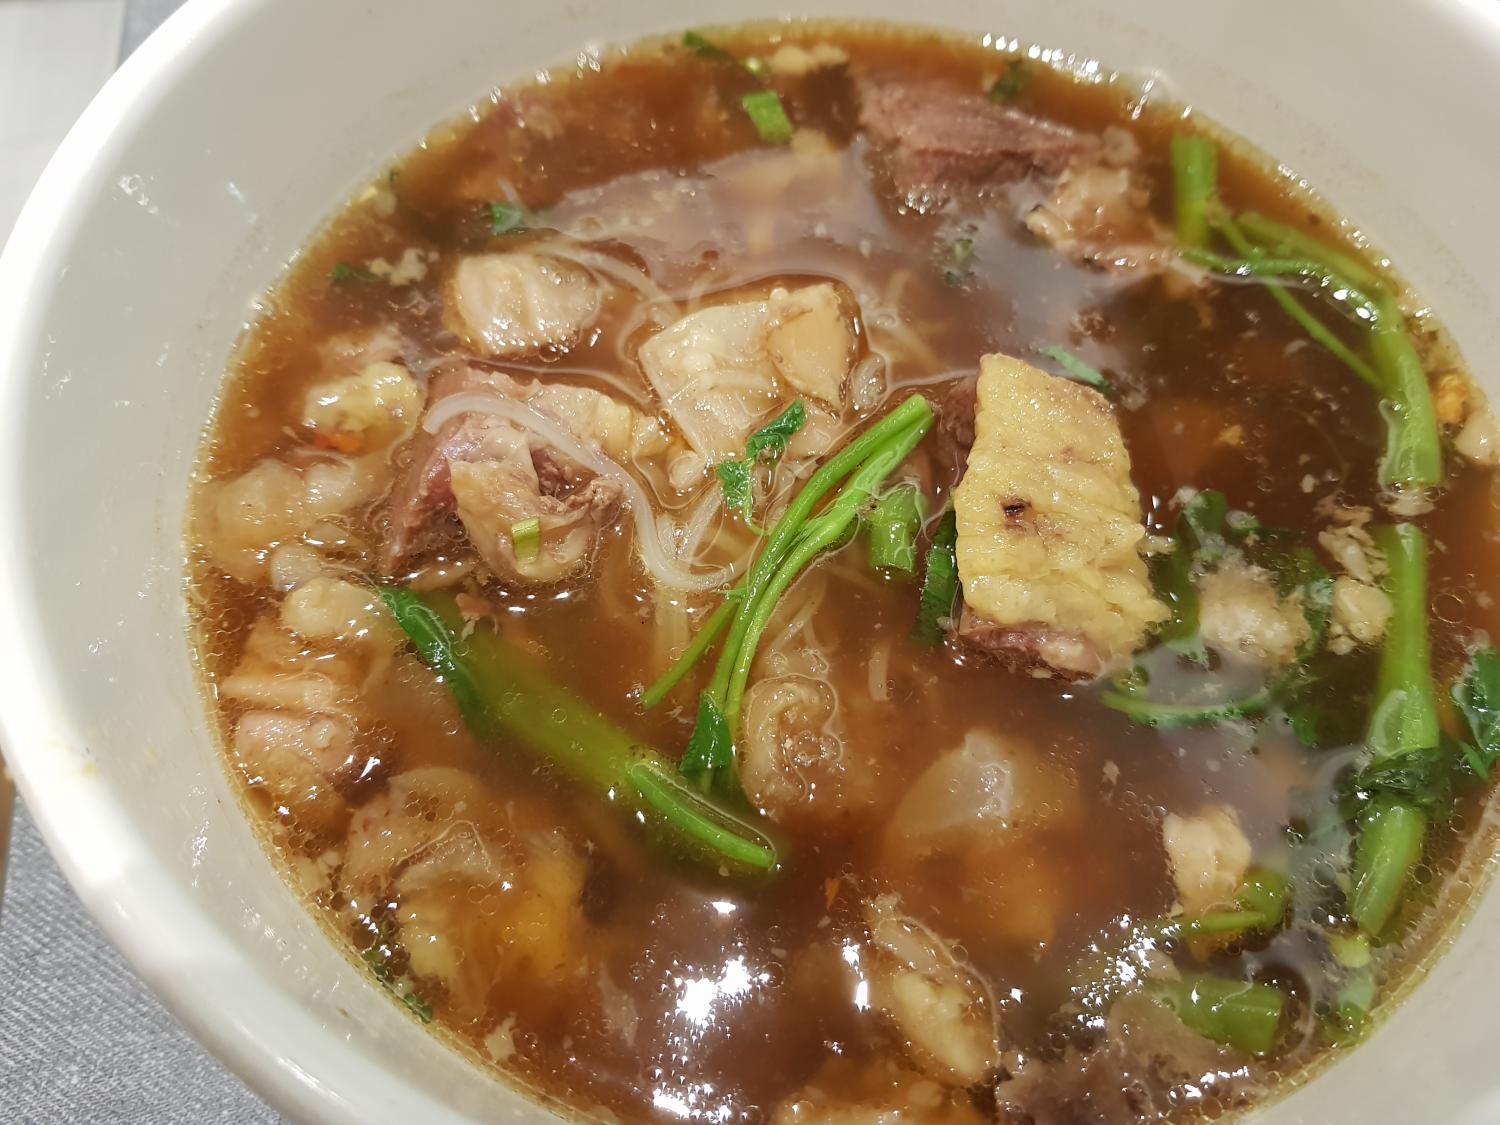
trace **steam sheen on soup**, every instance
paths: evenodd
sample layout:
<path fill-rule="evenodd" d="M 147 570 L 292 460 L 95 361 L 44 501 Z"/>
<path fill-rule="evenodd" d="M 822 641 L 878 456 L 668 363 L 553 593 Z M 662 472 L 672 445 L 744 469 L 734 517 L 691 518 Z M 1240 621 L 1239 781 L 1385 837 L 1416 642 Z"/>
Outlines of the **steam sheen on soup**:
<path fill-rule="evenodd" d="M 361 191 L 301 253 L 245 338 L 206 441 L 190 531 L 197 644 L 229 763 L 270 848 L 375 984 L 472 1054 L 560 1106 L 608 1120 L 1012 1123 L 1194 1121 L 1261 1099 L 1364 1035 L 1380 1003 L 1460 908 L 1486 849 L 1487 779 L 1499 750 L 1500 660 L 1491 649 L 1495 422 L 1424 306 L 1354 232 L 1241 144 L 1059 53 L 870 27 L 801 24 L 696 34 L 596 56 L 490 98 Z"/>

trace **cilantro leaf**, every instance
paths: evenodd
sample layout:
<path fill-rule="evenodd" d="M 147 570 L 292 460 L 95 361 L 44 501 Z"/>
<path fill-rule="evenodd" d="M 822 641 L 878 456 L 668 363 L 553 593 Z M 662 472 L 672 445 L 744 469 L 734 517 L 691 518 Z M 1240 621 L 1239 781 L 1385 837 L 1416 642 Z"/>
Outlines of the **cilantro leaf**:
<path fill-rule="evenodd" d="M 1157 635 L 1160 642 L 1179 655 L 1198 664 L 1207 664 L 1208 655 L 1199 635 L 1199 600 L 1196 582 L 1198 575 L 1225 554 L 1228 546 L 1223 533 L 1228 505 L 1223 494 L 1213 490 L 1202 490 L 1194 495 L 1181 510 L 1174 525 L 1175 549 L 1169 554 L 1157 557 L 1153 564 L 1153 576 L 1158 595 L 1167 606 L 1171 615 L 1159 628 Z"/>
<path fill-rule="evenodd" d="M 341 261 L 335 264 L 330 273 L 330 281 L 334 284 L 344 284 L 357 281 L 362 282 L 368 282 L 376 280 L 376 275 L 366 268 Z"/>
<path fill-rule="evenodd" d="M 523 232 L 530 229 L 534 223 L 534 216 L 523 206 L 517 203 L 506 201 L 490 201 L 485 203 L 485 211 L 489 224 L 489 232 L 491 236 Z"/>
<path fill-rule="evenodd" d="M 718 463 L 715 470 L 722 487 L 725 506 L 730 510 L 740 512 L 747 525 L 753 528 L 753 476 L 750 462 L 741 460 L 725 460 Z"/>
<path fill-rule="evenodd" d="M 684 33 L 681 42 L 683 46 L 703 58 L 714 61 L 737 64 L 738 60 L 730 52 L 719 46 L 698 32 L 690 30 Z"/>
<path fill-rule="evenodd" d="M 1102 373 L 1066 349 L 1060 346 L 1049 346 L 1038 349 L 1039 353 L 1053 360 L 1062 368 L 1064 377 L 1091 387 L 1110 397 L 1115 395 L 1115 388 Z"/>
<path fill-rule="evenodd" d="M 996 103 L 1003 103 L 1013 100 L 1028 88 L 1035 76 L 1025 59 L 1018 58 L 1012 60 L 1003 74 L 996 78 L 988 92 L 989 100 Z"/>
<path fill-rule="evenodd" d="M 746 461 L 754 461 L 769 453 L 769 459 L 774 460 L 784 453 L 792 436 L 803 427 L 806 420 L 806 410 L 803 400 L 795 401 L 774 419 L 753 433 L 746 443 Z"/>
<path fill-rule="evenodd" d="M 413 991 L 408 991 L 401 996 L 402 1001 L 412 1012 L 416 1014 L 423 1023 L 430 1023 L 433 1017 L 432 1005 Z"/>
<path fill-rule="evenodd" d="M 1459 680 L 1452 686 L 1451 695 L 1465 719 L 1472 741 L 1462 745 L 1463 757 L 1478 778 L 1487 779 L 1491 769 L 1500 757 L 1500 656 L 1491 646 L 1477 646 L 1470 652 L 1470 660 Z"/>

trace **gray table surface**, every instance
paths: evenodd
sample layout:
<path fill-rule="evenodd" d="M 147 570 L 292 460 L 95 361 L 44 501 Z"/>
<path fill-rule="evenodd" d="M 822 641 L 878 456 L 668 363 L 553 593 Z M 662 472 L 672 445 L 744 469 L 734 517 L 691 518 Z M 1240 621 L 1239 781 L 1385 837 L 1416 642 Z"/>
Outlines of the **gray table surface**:
<path fill-rule="evenodd" d="M 191 1039 L 139 981 L 90 920 L 49 855 L 25 809 L 17 805 L 12 833 L 10 864 L 0 916 L 0 1123 L 20 1125 L 89 1125 L 120 1122 L 165 1125 L 274 1125 L 281 1120 Z M 182 0 L 128 0 L 123 13 L 122 59 Z"/>

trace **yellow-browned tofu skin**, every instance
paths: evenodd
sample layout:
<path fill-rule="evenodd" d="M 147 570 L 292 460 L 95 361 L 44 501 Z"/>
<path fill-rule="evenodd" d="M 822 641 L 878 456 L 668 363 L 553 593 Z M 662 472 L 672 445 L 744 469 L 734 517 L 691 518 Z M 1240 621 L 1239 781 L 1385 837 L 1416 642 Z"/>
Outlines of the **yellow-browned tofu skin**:
<path fill-rule="evenodd" d="M 1153 624 L 1165 618 L 1167 609 L 1153 596 L 1141 552 L 1145 534 L 1120 428 L 1106 399 L 1091 388 L 1047 374 L 1011 357 L 990 354 L 981 360 L 974 444 L 954 499 L 957 524 L 957 560 L 965 607 L 958 626 L 961 636 L 1014 668 L 1070 678 L 1095 677 L 1137 649 Z"/>

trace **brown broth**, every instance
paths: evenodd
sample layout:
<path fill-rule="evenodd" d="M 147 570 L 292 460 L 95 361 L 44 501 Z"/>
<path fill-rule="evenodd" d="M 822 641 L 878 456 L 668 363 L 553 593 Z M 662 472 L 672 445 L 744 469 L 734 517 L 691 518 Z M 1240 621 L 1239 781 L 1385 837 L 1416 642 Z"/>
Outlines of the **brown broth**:
<path fill-rule="evenodd" d="M 389 736 L 395 768 L 450 765 L 478 777 L 497 805 L 514 806 L 590 849 L 576 977 L 515 976 L 461 1014 L 440 987 L 428 991 L 436 1025 L 487 1058 L 504 1026 L 515 1049 L 503 1071 L 583 1112 L 600 1106 L 624 1119 L 766 1120 L 837 1055 L 854 1066 L 893 1054 L 886 1030 L 852 1002 L 835 943 L 857 930 L 858 901 L 885 889 L 961 950 L 994 987 L 1010 1047 L 1046 1059 L 1083 1032 L 1055 1016 L 1074 962 L 1127 921 L 1158 917 L 1174 899 L 1160 837 L 1160 816 L 1212 801 L 1233 803 L 1258 855 L 1275 853 L 1295 812 L 1289 788 L 1312 784 L 1319 757 L 1286 736 L 1233 724 L 1154 732 L 1100 705 L 1097 688 L 1032 679 L 905 640 L 916 611 L 916 586 L 872 576 L 858 541 L 803 576 L 788 603 L 821 594 L 817 628 L 856 754 L 876 776 L 879 796 L 870 813 L 820 829 L 793 828 L 784 869 L 761 887 L 726 883 L 663 863 L 623 824 L 512 746 L 480 746 L 416 658 L 404 655 L 363 703 Z M 973 285 L 945 285 L 942 254 L 955 220 L 900 212 L 874 175 L 845 80 L 825 74 L 786 87 L 788 112 L 840 146 L 832 177 L 772 190 L 789 155 L 761 145 L 737 106 L 750 75 L 666 44 L 607 56 L 598 72 L 556 73 L 549 84 L 496 94 L 477 119 L 447 125 L 332 220 L 275 289 L 230 372 L 205 450 L 201 479 L 216 482 L 304 444 L 296 419 L 304 390 L 324 372 L 318 349 L 331 337 L 389 325 L 430 355 L 459 349 L 441 319 L 443 264 L 486 243 L 482 205 L 508 185 L 528 207 L 563 228 L 595 216 L 602 245 L 651 267 L 660 285 L 679 290 L 706 276 L 710 295 L 776 280 L 838 278 L 859 298 L 867 325 L 882 311 L 900 318 L 931 352 L 920 355 L 872 328 L 869 344 L 889 350 L 891 398 L 973 372 L 980 354 L 1064 344 L 1127 389 L 1119 415 L 1150 530 L 1168 534 L 1179 489 L 1221 489 L 1233 506 L 1314 540 L 1324 497 L 1379 508 L 1374 469 L 1384 441 L 1374 398 L 1330 355 L 1307 343 L 1256 284 L 1222 284 L 1198 302 L 1168 299 L 1157 284 L 1087 271 L 1025 235 L 1008 210 L 971 207 L 961 215 L 976 249 Z M 508 608 L 506 635 L 528 646 L 546 671 L 642 739 L 675 756 L 692 728 L 692 684 L 659 712 L 641 713 L 633 695 L 662 669 L 651 590 L 631 561 L 628 531 L 613 532 L 589 581 L 544 594 L 495 593 Z M 937 861 L 911 866 L 883 854 L 889 811 L 924 768 L 974 729 L 995 730 L 1030 747 L 1071 786 L 1079 816 L 998 854 L 983 880 Z M 1497 499 L 1489 473 L 1449 457 L 1450 484 L 1429 517 L 1435 670 L 1447 683 L 1474 634 L 1497 627 L 1486 578 L 1500 565 L 1490 512 Z M 838 42 L 861 70 L 941 75 L 979 90 L 1002 62 L 974 43 L 907 31 L 801 25 L 726 34 L 716 40 L 740 56 L 764 52 L 768 33 L 787 41 Z M 1091 84 L 1039 67 L 1021 106 L 1082 128 L 1128 127 L 1142 146 L 1156 210 L 1165 218 L 1171 190 L 1166 150 L 1176 113 L 1131 114 L 1125 82 Z M 1218 967 L 1283 980 L 1297 992 L 1296 1025 L 1273 1062 L 1246 1064 L 1256 1082 L 1295 1074 L 1323 1055 L 1307 1013 L 1328 1001 L 1318 948 L 1295 927 Z M 220 574 L 200 554 L 192 570 L 197 645 L 210 686 L 235 665 L 250 627 L 280 596 Z M 505 366 L 590 385 L 646 385 L 623 356 L 631 307 L 609 303 L 596 333 L 563 356 Z M 1329 212 L 1268 174 L 1258 154 L 1235 148 L 1220 164 L 1226 198 L 1334 238 Z M 425 280 L 409 286 L 329 279 L 336 264 L 398 259 L 411 246 L 433 254 Z M 248 805 L 284 858 L 318 856 L 337 841 L 287 822 L 252 785 Z M 370 922 L 352 919 L 335 885 L 315 883 L 313 901 L 354 951 L 370 945 Z M 633 1043 L 623 1041 L 595 984 L 601 968 L 638 1014 Z M 1352 709 L 1369 693 L 1374 661 L 1354 655 L 1330 692 Z M 380 530 L 370 511 L 335 556 L 366 572 Z M 1425 924 L 1382 965 L 1389 986 L 1419 962 L 1435 928 Z M 889 649 L 889 701 L 869 700 L 869 654 Z M 923 468 L 939 495 L 953 484 L 957 467 L 929 448 Z M 1451 879 L 1466 839 L 1457 829 L 1428 859 Z M 658 219 L 661 189 L 688 184 L 692 197 Z M 1481 821 L 1477 794 L 1456 825 Z M 227 740 L 241 708 L 221 706 Z"/>

